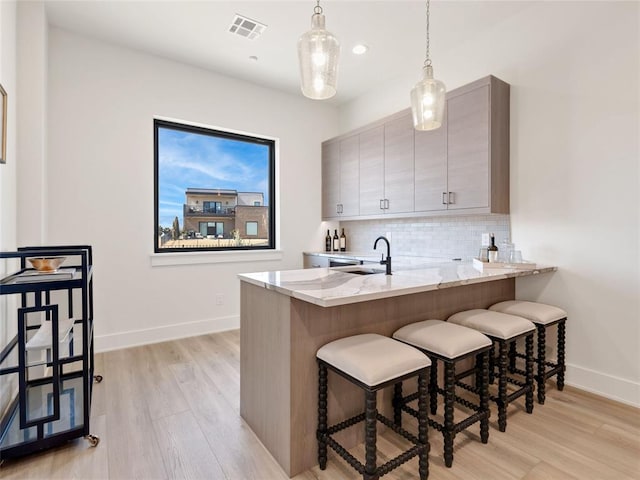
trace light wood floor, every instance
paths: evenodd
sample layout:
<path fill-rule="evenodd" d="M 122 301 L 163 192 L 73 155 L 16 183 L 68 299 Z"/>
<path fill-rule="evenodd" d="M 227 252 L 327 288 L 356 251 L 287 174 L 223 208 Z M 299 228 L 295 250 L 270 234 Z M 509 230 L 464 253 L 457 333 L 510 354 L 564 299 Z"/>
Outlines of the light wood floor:
<path fill-rule="evenodd" d="M 100 354 L 96 356 L 97 373 L 103 374 L 105 380 L 94 388 L 91 432 L 102 439 L 95 449 L 81 439 L 52 450 L 20 459 L 7 461 L 0 469 L 2 480 L 35 478 L 52 479 L 218 479 L 239 480 L 288 478 L 239 416 L 239 330 Z M 454 465 L 449 469 L 442 464 L 442 435 L 431 429 L 430 480 L 504 480 L 640 479 L 640 410 L 603 399 L 568 387 L 561 393 L 550 387 L 545 406 L 536 404 L 533 415 L 526 414 L 519 399 L 510 409 L 507 432 L 500 434 L 495 425 L 496 413 L 493 409 L 489 445 L 480 444 L 477 425 L 456 437 Z M 316 467 L 298 476 L 297 480 L 360 478 L 342 460 L 330 455 L 328 469 L 322 472 Z M 385 432 L 379 440 L 379 459 L 385 461 L 399 453 L 406 445 L 391 432 Z M 416 479 L 417 463 L 415 459 L 383 479 Z M 363 459 L 363 448 L 356 448 L 353 453 Z"/>

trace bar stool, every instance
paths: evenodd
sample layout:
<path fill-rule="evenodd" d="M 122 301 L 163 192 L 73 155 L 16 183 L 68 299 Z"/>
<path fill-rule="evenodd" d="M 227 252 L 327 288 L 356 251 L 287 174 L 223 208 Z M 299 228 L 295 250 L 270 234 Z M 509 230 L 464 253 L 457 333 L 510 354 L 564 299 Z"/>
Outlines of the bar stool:
<path fill-rule="evenodd" d="M 482 309 L 474 309 L 457 313 L 448 318 L 448 322 L 472 328 L 481 332 L 489 337 L 493 343 L 498 345 L 498 395 L 490 398 L 498 405 L 498 426 L 500 431 L 505 432 L 507 424 L 507 410 L 509 403 L 525 394 L 525 405 L 527 413 L 533 413 L 533 336 L 535 329 L 533 323 L 521 317 Z M 507 365 L 507 346 L 513 343 L 525 336 L 525 382 L 508 376 Z M 490 357 L 490 381 L 495 373 L 495 357 L 494 352 L 495 346 L 492 346 Z M 519 388 L 510 394 L 507 394 L 507 383 L 515 384 Z"/>
<path fill-rule="evenodd" d="M 416 349 L 387 337 L 375 334 L 363 334 L 344 338 L 331 342 L 321 347 L 316 354 L 319 370 L 318 427 L 316 435 L 318 440 L 318 460 L 321 471 L 327 468 L 327 447 L 330 447 L 367 480 L 375 480 L 406 462 L 415 456 L 419 455 L 419 479 L 424 480 L 428 477 L 428 454 L 429 450 L 427 413 L 427 379 L 431 362 L 429 358 Z M 416 376 L 418 380 L 418 400 L 420 413 L 417 437 L 377 412 L 377 391 L 381 389 Z M 343 377 L 364 390 L 365 394 L 365 412 L 331 426 L 327 426 L 327 390 L 329 369 Z M 377 466 L 376 435 L 376 421 L 379 421 L 413 444 L 411 448 L 381 466 Z M 332 437 L 332 435 L 361 421 L 365 421 L 365 465 L 360 462 Z"/>
<path fill-rule="evenodd" d="M 488 385 L 488 353 L 492 345 L 491 339 L 476 330 L 438 320 L 426 320 L 402 327 L 393 334 L 393 338 L 418 348 L 432 360 L 429 387 L 430 399 L 430 413 L 434 416 L 437 412 L 437 396 L 439 392 L 444 398 L 444 423 L 438 423 L 433 418 L 428 419 L 429 425 L 442 433 L 444 438 L 444 458 L 446 467 L 451 467 L 453 460 L 453 445 L 456 434 L 479 421 L 481 442 L 487 444 L 489 435 L 489 419 L 490 415 Z M 479 405 L 455 395 L 455 385 L 463 386 L 458 380 L 475 373 L 478 381 Z M 402 410 L 418 418 L 420 413 L 406 405 L 417 398 L 417 393 L 402 397 L 402 383 L 397 383 L 394 389 L 394 411 L 396 424 L 400 425 L 400 415 Z M 454 424 L 454 405 L 456 401 L 475 412 L 462 420 Z M 475 367 L 456 376 L 455 369 L 456 362 L 475 356 Z M 439 388 L 437 381 L 437 363 L 439 359 L 444 365 L 444 388 Z"/>
<path fill-rule="evenodd" d="M 558 390 L 564 390 L 564 377 L 566 368 L 565 361 L 565 342 L 567 313 L 558 307 L 534 302 L 513 300 L 501 302 L 491 306 L 488 310 L 519 316 L 527 319 L 535 324 L 537 332 L 537 358 L 533 358 L 537 365 L 537 398 L 539 404 L 545 404 L 546 380 L 555 375 Z M 557 362 L 546 361 L 546 329 L 557 324 Z M 517 352 L 515 344 L 511 344 L 509 355 L 511 371 L 516 371 L 515 364 L 516 357 L 525 358 L 522 354 Z M 548 371 L 545 367 L 551 367 Z"/>

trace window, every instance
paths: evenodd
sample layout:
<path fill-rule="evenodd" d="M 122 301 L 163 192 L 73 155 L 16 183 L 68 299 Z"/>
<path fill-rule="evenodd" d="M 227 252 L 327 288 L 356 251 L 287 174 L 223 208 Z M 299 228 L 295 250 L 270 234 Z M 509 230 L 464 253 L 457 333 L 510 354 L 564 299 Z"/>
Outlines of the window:
<path fill-rule="evenodd" d="M 203 250 L 207 251 L 269 249 L 275 249 L 275 140 L 155 119 L 154 124 L 155 213 L 154 248 L 155 253 Z"/>
<path fill-rule="evenodd" d="M 258 234 L 258 222 L 252 221 L 247 221 L 245 227 L 247 236 L 257 236 Z"/>

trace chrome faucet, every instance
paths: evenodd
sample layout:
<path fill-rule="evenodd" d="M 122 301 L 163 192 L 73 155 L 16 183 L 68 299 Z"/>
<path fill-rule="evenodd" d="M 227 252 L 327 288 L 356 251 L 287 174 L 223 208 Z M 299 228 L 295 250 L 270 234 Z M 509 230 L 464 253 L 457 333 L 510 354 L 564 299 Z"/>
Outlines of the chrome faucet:
<path fill-rule="evenodd" d="M 386 265 L 386 275 L 392 275 L 391 268 L 390 244 L 390 243 L 386 237 L 382 236 L 380 236 L 375 240 L 374 247 L 374 251 L 376 248 L 379 240 L 383 240 L 387 245 L 387 257 L 385 261 L 384 256 L 384 254 L 382 254 L 382 258 L 380 262 L 381 265 Z"/>

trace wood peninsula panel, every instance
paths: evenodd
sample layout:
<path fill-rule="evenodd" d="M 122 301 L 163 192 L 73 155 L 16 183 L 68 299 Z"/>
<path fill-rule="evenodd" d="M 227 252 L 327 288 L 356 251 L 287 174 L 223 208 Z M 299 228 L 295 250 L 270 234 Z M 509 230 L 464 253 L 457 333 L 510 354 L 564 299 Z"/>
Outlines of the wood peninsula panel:
<path fill-rule="evenodd" d="M 339 338 L 364 333 L 376 333 L 389 336 L 397 329 L 410 323 L 431 318 L 445 319 L 455 312 L 475 308 L 486 308 L 494 303 L 515 298 L 515 278 L 509 278 L 332 307 L 322 307 L 246 282 L 241 282 L 241 294 L 240 409 L 241 415 L 289 476 L 294 476 L 317 464 L 317 447 L 315 435 L 317 416 L 317 369 L 315 353 L 322 345 Z M 329 422 L 335 422 L 360 412 L 363 407 L 362 391 L 333 374 L 329 383 Z M 355 428 L 341 432 L 339 439 L 347 448 L 362 442 L 361 429 Z M 391 398 L 390 392 L 385 390 L 379 398 L 379 409 L 389 414 Z"/>
<path fill-rule="evenodd" d="M 289 315 L 290 309 L 290 297 L 241 281 L 240 360 L 240 414 L 281 466 L 290 474 L 290 443 L 292 435 L 290 430 L 291 406 L 289 395 L 291 388 L 290 363 L 290 352 L 291 348 Z"/>

